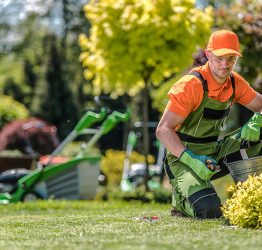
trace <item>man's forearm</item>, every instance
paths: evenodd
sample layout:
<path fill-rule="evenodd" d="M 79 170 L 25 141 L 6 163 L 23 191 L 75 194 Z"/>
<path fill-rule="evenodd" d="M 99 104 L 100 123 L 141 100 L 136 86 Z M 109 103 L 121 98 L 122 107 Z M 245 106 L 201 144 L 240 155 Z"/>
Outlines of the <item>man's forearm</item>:
<path fill-rule="evenodd" d="M 246 107 L 247 108 L 254 112 L 256 112 L 262 114 L 262 95 L 259 93 L 257 93 L 257 95 L 249 104 L 245 105 Z"/>
<path fill-rule="evenodd" d="M 182 142 L 181 141 L 176 132 L 172 129 L 165 127 L 159 127 L 157 130 L 157 137 L 160 141 L 166 148 L 167 150 L 175 156 L 179 158 L 182 153 L 186 148 Z"/>

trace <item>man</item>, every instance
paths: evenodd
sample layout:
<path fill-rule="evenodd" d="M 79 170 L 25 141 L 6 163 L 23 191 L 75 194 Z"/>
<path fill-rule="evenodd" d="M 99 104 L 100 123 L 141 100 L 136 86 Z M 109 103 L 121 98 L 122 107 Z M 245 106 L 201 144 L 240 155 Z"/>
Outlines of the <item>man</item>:
<path fill-rule="evenodd" d="M 218 30 L 211 34 L 205 53 L 208 60 L 205 65 L 193 69 L 190 74 L 184 76 L 173 85 L 169 92 L 169 101 L 158 125 L 156 133 L 159 140 L 163 143 L 167 150 L 167 159 L 166 172 L 173 188 L 172 203 L 174 207 L 171 213 L 173 215 L 188 216 L 200 218 L 217 218 L 221 216 L 221 202 L 210 181 L 230 173 L 225 162 L 231 162 L 249 157 L 253 157 L 261 154 L 262 100 L 262 95 L 253 90 L 249 85 L 240 75 L 233 71 L 235 64 L 241 55 L 238 37 L 235 33 L 225 30 Z M 255 113 L 252 117 L 243 127 L 221 139 L 219 135 L 225 128 L 225 122 L 231 106 L 236 102 L 240 103 Z"/>

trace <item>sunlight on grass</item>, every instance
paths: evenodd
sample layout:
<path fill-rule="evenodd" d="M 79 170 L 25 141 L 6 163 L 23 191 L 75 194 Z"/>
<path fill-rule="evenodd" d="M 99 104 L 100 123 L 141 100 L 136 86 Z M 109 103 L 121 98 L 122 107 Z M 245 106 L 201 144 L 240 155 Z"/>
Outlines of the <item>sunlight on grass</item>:
<path fill-rule="evenodd" d="M 186 218 L 175 218 L 170 216 L 171 205 L 118 202 L 78 201 L 53 201 L 51 200 L 28 203 L 19 203 L 0 207 L 0 249 L 97 249 L 134 249 L 234 249 L 260 249 L 262 245 L 262 232 L 257 230 L 247 230 L 236 228 L 227 227 L 222 219 L 216 220 L 201 220 Z M 155 221 L 146 220 L 142 220 L 143 216 L 158 216 L 159 220 Z"/>

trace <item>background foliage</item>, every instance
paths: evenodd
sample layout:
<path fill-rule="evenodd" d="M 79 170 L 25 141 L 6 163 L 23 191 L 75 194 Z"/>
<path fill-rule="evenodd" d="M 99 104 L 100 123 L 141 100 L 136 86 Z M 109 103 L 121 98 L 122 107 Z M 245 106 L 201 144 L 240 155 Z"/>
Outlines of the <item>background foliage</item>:
<path fill-rule="evenodd" d="M 87 32 L 89 25 L 84 18 L 83 8 L 83 1 L 69 0 L 53 0 L 32 2 L 17 0 L 10 2 L 1 4 L 0 12 L 1 16 L 0 21 L 0 35 L 2 39 L 0 46 L 0 61 L 3 66 L 0 70 L 0 85 L 2 94 L 10 95 L 20 102 L 24 104 L 29 111 L 31 116 L 36 116 L 45 119 L 57 126 L 60 138 L 64 138 L 73 127 L 84 111 L 90 98 L 88 86 L 88 82 L 84 80 L 80 63 L 78 60 L 80 49 L 77 43 L 78 35 L 82 32 Z M 12 18 L 7 13 L 11 14 Z"/>
<path fill-rule="evenodd" d="M 158 86 L 163 78 L 168 77 L 174 72 L 179 72 L 190 63 L 192 53 L 196 50 L 196 46 L 201 46 L 208 37 L 212 22 L 212 13 L 210 7 L 202 11 L 195 8 L 194 1 L 188 0 L 181 1 L 163 0 L 152 1 L 118 0 L 103 0 L 101 1 L 91 1 L 85 7 L 86 15 L 91 24 L 90 36 L 80 35 L 80 43 L 84 52 L 81 55 L 81 60 L 85 69 L 85 77 L 92 80 L 95 93 L 105 92 L 118 95 L 122 95 L 127 92 L 131 96 L 135 95 L 149 83 Z"/>
<path fill-rule="evenodd" d="M 23 119 L 28 117 L 29 115 L 29 113 L 25 106 L 23 104 L 16 101 L 10 96 L 8 96 L 0 95 L 1 102 L 0 109 L 0 130 L 5 124 L 17 119 Z"/>

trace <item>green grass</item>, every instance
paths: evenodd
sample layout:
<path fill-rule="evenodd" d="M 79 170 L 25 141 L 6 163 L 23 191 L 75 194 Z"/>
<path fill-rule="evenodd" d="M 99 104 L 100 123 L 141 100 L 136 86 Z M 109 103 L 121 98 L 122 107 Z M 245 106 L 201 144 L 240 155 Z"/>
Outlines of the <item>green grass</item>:
<path fill-rule="evenodd" d="M 0 207 L 0 249 L 64 249 L 68 249 L 72 250 L 76 249 L 109 250 L 128 249 L 132 250 L 141 249 L 165 250 L 176 249 L 205 249 L 209 250 L 216 249 L 222 250 L 227 249 L 245 250 L 252 249 L 262 249 L 262 230 L 257 230 L 234 228 L 225 225 L 223 219 L 215 220 L 201 220 L 186 218 L 175 218 L 170 216 L 170 205 L 132 203 L 85 201 L 40 201 L 38 202 L 13 204 Z M 160 219 L 154 223 L 149 221 L 139 220 L 143 216 L 152 216 L 157 215 Z"/>

